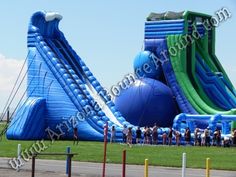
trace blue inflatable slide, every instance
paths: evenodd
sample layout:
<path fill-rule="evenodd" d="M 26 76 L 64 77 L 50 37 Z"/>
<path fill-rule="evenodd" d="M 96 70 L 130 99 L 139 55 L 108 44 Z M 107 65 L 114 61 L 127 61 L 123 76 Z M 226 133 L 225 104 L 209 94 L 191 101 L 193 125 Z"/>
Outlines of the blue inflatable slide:
<path fill-rule="evenodd" d="M 29 52 L 28 59 L 28 79 L 27 98 L 17 112 L 8 128 L 7 135 L 7 139 L 32 139 L 49 138 L 46 130 L 56 132 L 60 135 L 60 139 L 69 139 L 73 138 L 73 128 L 77 127 L 79 131 L 79 136 L 81 140 L 103 140 L 104 125 L 108 122 L 110 128 L 113 124 L 116 128 L 117 138 L 122 138 L 121 132 L 123 125 L 129 126 L 130 124 L 122 117 L 120 112 L 116 110 L 115 106 L 111 99 L 107 96 L 106 92 L 79 56 L 75 52 L 68 43 L 63 34 L 59 29 L 58 25 L 63 16 L 56 13 L 37 12 L 32 16 L 28 32 L 28 48 Z"/>

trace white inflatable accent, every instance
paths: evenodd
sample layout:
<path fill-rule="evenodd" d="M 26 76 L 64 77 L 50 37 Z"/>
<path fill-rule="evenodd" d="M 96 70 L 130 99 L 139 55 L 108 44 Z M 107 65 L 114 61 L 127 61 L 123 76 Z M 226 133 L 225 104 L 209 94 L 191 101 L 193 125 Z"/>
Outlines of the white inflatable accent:
<path fill-rule="evenodd" d="M 62 15 L 58 14 L 60 13 L 53 12 L 50 12 L 46 13 L 45 17 L 45 21 L 50 22 L 48 21 L 52 21 L 56 19 L 61 20 L 63 18 Z"/>
<path fill-rule="evenodd" d="M 140 80 L 135 80 L 134 85 L 136 87 L 138 87 L 142 85 L 147 85 L 145 83 Z"/>

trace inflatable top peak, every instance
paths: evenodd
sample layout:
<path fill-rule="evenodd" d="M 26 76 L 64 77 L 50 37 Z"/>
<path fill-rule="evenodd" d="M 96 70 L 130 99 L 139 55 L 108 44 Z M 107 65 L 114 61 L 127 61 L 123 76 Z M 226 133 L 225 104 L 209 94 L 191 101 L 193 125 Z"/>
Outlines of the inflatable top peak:
<path fill-rule="evenodd" d="M 167 12 L 159 13 L 153 13 L 155 12 L 149 13 L 151 14 L 147 17 L 147 21 L 151 21 L 168 20 L 185 19 L 185 20 L 195 17 L 199 17 L 207 19 L 211 18 L 211 16 L 203 13 L 199 13 L 190 11 L 172 12 L 174 11 L 165 11 Z"/>
<path fill-rule="evenodd" d="M 54 34 L 55 30 L 58 30 L 58 26 L 59 22 L 63 17 L 59 13 L 55 12 L 37 11 L 39 12 L 34 13 L 31 18 L 29 28 L 29 32 L 38 32 L 42 34 L 44 36 L 49 36 Z"/>

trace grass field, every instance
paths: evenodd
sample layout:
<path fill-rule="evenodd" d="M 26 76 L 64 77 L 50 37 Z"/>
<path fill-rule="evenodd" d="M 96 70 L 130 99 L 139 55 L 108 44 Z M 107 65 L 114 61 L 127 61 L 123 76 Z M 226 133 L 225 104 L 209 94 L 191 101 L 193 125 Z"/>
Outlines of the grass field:
<path fill-rule="evenodd" d="M 200 147 L 182 146 L 178 147 L 174 146 L 134 146 L 130 148 L 125 145 L 117 144 L 108 144 L 107 159 L 107 163 L 121 163 L 122 157 L 122 152 L 125 148 L 127 151 L 127 164 L 143 164 L 145 158 L 149 158 L 149 164 L 152 165 L 174 167 L 181 167 L 182 152 L 186 152 L 187 156 L 187 167 L 196 168 L 205 168 L 205 159 L 209 157 L 212 162 L 211 166 L 213 169 L 236 170 L 236 148 L 210 147 Z M 44 143 L 50 146 L 45 152 L 65 152 L 67 146 L 71 146 L 73 152 L 77 153 L 79 154 L 72 159 L 75 160 L 80 161 L 95 162 L 102 162 L 103 158 L 103 143 L 99 142 L 80 142 L 78 146 L 74 145 L 72 141 L 57 141 L 53 143 L 47 141 Z M 17 147 L 18 143 L 22 144 L 22 149 L 30 148 L 34 141 L 9 141 L 4 137 L 0 143 L 0 157 L 12 157 L 16 156 Z M 57 159 L 62 160 L 66 158 L 62 156 L 39 156 L 39 158 L 50 159 Z"/>

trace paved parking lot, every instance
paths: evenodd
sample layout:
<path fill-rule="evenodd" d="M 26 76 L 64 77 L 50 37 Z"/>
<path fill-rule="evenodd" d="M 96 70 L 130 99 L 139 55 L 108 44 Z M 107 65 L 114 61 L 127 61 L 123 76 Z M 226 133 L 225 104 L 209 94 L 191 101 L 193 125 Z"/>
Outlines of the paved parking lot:
<path fill-rule="evenodd" d="M 35 177 L 58 177 L 65 176 L 65 161 L 48 160 L 44 160 L 36 159 L 36 170 Z M 72 162 L 72 176 L 95 177 L 100 177 L 102 170 L 102 164 L 98 163 L 76 162 Z M 25 163 L 25 164 L 20 172 L 17 172 L 9 167 L 7 163 L 9 159 L 5 158 L 0 158 L 0 177 L 31 177 L 31 162 Z M 181 177 L 181 168 L 175 168 L 159 167 L 149 166 L 149 177 Z M 127 170 L 126 177 L 142 177 L 144 173 L 144 167 L 141 165 L 127 165 Z M 107 164 L 106 177 L 120 177 L 122 172 L 122 166 L 119 164 Z M 236 177 L 236 171 L 229 171 L 211 170 L 211 177 Z M 201 169 L 190 169 L 188 168 L 186 172 L 186 177 L 205 177 L 205 170 Z"/>

